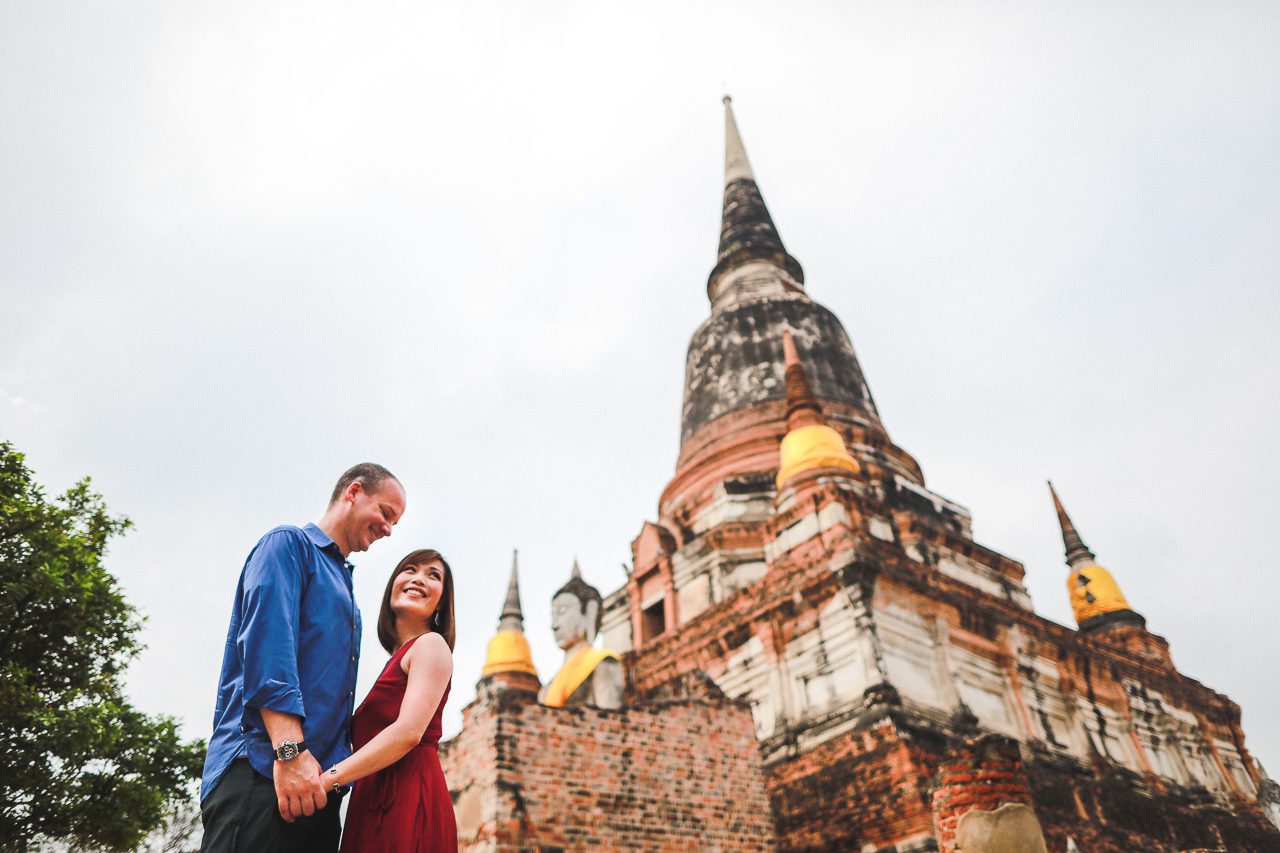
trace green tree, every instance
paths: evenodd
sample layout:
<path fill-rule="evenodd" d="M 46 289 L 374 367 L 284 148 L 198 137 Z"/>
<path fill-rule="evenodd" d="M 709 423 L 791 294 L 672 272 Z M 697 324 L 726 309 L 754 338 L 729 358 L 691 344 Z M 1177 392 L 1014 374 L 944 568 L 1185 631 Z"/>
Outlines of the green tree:
<path fill-rule="evenodd" d="M 175 719 L 139 713 L 123 695 L 122 678 L 126 666 L 142 650 L 137 638 L 142 621 L 103 564 L 108 542 L 131 526 L 127 518 L 110 515 L 101 496 L 92 491 L 87 478 L 54 500 L 48 500 L 18 451 L 9 442 L 0 442 L 0 850 L 26 850 L 44 841 L 60 840 L 77 849 L 132 850 L 188 796 L 191 780 L 199 774 L 204 744 L 182 742 Z"/>

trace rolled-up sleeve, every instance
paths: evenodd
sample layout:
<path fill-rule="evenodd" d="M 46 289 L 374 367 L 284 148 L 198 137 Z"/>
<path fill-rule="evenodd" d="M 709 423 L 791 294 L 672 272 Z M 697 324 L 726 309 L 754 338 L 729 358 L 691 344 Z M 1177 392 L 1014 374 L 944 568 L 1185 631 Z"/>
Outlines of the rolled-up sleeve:
<path fill-rule="evenodd" d="M 298 670 L 299 619 L 304 571 L 297 544 L 288 533 L 275 532 L 261 540 L 245 567 L 243 579 L 243 616 L 237 642 L 244 669 L 244 725 L 250 722 L 249 709 L 268 709 L 306 718 Z"/>

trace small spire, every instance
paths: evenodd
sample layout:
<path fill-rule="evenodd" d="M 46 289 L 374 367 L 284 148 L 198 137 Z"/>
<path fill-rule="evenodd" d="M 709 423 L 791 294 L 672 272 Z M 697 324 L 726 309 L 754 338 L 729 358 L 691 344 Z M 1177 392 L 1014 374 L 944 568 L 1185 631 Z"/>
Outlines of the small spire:
<path fill-rule="evenodd" d="M 1095 562 L 1095 555 L 1087 548 L 1066 512 L 1051 482 L 1049 487 L 1061 529 L 1066 553 L 1066 562 L 1070 569 L 1067 579 L 1068 596 L 1079 628 L 1083 633 L 1093 633 L 1123 626 L 1145 627 L 1145 618 L 1131 609 L 1112 573 Z"/>
<path fill-rule="evenodd" d="M 790 330 L 783 330 L 783 344 L 785 368 L 785 385 L 787 404 L 788 431 L 810 424 L 825 424 L 826 420 L 823 414 L 821 406 L 812 390 L 799 358 L 798 351 Z"/>
<path fill-rule="evenodd" d="M 537 671 L 533 664 L 529 642 L 523 631 L 523 621 L 518 582 L 518 551 L 513 549 L 511 576 L 497 632 L 488 644 L 480 683 L 498 683 L 513 688 L 517 687 L 531 695 L 536 694 L 538 688 Z"/>
<path fill-rule="evenodd" d="M 1053 486 L 1051 481 L 1047 481 L 1058 517 L 1064 542 L 1067 565 L 1074 567 L 1082 563 L 1092 563 L 1096 557 L 1086 546 L 1067 514 Z"/>
<path fill-rule="evenodd" d="M 575 555 L 572 567 L 571 576 L 571 580 L 575 578 L 581 580 L 582 577 L 577 556 Z"/>
<path fill-rule="evenodd" d="M 809 471 L 841 469 L 850 473 L 858 473 L 860 468 L 849 452 L 840 434 L 828 425 L 818 401 L 809 385 L 791 331 L 783 329 L 783 340 L 787 410 L 787 429 L 779 448 L 779 470 L 775 480 L 779 488 L 798 474 Z"/>
<path fill-rule="evenodd" d="M 523 619 L 518 580 L 518 549 L 513 549 L 513 555 L 511 572 L 507 594 L 499 622 L 499 631 L 523 631 Z"/>

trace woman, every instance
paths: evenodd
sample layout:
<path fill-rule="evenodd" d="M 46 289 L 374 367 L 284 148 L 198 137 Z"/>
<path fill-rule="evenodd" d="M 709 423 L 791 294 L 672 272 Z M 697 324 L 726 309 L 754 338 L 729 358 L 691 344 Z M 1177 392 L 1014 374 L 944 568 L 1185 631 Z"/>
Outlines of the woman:
<path fill-rule="evenodd" d="M 381 606 L 377 628 L 379 640 L 392 656 L 352 720 L 354 754 L 323 774 L 326 787 L 338 787 L 356 781 L 341 842 L 341 853 L 456 853 L 457 835 L 452 804 L 437 753 L 443 709 L 450 689 L 455 628 L 452 573 L 443 557 L 435 550 L 421 549 L 402 558 L 388 582 Z"/>

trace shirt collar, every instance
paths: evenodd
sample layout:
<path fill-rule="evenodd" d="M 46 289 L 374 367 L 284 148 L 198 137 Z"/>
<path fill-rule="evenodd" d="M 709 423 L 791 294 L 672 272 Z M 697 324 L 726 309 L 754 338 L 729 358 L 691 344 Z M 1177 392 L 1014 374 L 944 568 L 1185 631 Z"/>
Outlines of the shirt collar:
<path fill-rule="evenodd" d="M 349 569 L 353 569 L 354 565 L 344 557 L 334 540 L 314 523 L 308 523 L 303 528 L 303 532 L 314 545 L 322 550 L 328 551 L 344 565 Z"/>

